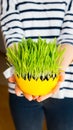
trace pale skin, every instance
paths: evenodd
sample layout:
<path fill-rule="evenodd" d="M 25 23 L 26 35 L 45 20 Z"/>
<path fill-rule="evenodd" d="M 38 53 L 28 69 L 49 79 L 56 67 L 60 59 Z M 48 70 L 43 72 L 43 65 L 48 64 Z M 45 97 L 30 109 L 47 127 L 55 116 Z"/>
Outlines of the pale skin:
<path fill-rule="evenodd" d="M 69 44 L 63 44 L 62 46 L 61 44 L 61 49 L 64 49 L 65 47 L 65 52 L 63 58 L 62 65 L 61 63 L 62 69 L 62 71 L 60 71 L 60 75 L 61 79 L 57 84 L 55 88 L 54 88 L 52 92 L 44 96 L 35 96 L 24 93 L 23 93 L 17 85 L 17 83 L 15 87 L 15 92 L 18 97 L 22 92 L 25 97 L 26 98 L 30 101 L 35 100 L 38 102 L 40 102 L 50 97 L 59 90 L 59 88 L 61 84 L 64 80 L 65 76 L 65 71 L 66 69 L 72 61 L 73 59 L 73 45 Z M 11 82 L 16 82 L 14 76 L 13 76 L 9 78 L 8 81 Z"/>

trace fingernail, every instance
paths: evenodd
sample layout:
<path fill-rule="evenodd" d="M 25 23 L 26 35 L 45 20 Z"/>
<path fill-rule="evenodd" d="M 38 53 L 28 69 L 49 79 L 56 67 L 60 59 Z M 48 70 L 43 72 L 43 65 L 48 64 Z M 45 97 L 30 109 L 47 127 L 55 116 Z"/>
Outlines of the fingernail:
<path fill-rule="evenodd" d="M 35 101 L 40 102 L 42 102 L 38 99 Z"/>
<path fill-rule="evenodd" d="M 34 99 L 31 97 L 27 100 L 32 101 Z"/>
<path fill-rule="evenodd" d="M 16 95 L 19 96 L 21 95 L 21 92 L 17 92 Z"/>

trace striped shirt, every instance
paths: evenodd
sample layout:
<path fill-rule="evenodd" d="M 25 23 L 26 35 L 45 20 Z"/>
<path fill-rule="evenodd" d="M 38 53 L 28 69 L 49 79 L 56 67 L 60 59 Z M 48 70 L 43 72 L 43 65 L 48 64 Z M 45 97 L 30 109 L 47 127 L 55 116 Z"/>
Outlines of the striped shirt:
<path fill-rule="evenodd" d="M 6 42 L 6 48 L 15 42 L 18 43 L 23 37 L 27 38 L 31 38 L 35 41 L 38 37 L 39 36 L 43 38 L 43 39 L 46 38 L 48 42 L 49 41 L 53 39 L 55 37 L 57 38 L 57 42 L 63 44 L 73 44 L 73 0 L 0 0 L 0 6 L 1 4 L 0 10 L 1 8 L 0 15 L 1 26 Z M 65 81 L 61 84 L 59 91 L 52 96 L 54 98 L 61 98 L 68 97 L 73 98 L 73 63 L 71 63 L 67 69 L 65 73 L 66 73 L 65 77 Z M 13 84 L 9 83 L 9 92 L 14 93 L 15 93 L 14 88 L 15 88 L 15 84 Z"/>

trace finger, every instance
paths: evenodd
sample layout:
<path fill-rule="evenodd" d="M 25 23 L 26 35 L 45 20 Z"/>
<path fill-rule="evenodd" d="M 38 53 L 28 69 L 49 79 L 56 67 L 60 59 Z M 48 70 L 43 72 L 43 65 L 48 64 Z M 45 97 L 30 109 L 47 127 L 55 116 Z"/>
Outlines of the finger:
<path fill-rule="evenodd" d="M 32 101 L 34 99 L 32 95 L 24 93 L 24 97 L 30 101 Z"/>
<path fill-rule="evenodd" d="M 63 82 L 65 78 L 65 72 L 60 72 L 59 79 L 60 82 Z"/>
<path fill-rule="evenodd" d="M 62 82 L 58 82 L 58 84 L 53 88 L 52 93 L 53 94 L 57 93 L 59 90 L 61 83 Z"/>
<path fill-rule="evenodd" d="M 53 94 L 57 92 L 58 92 L 58 91 L 60 87 L 62 82 L 64 81 L 65 77 L 65 72 L 61 72 L 59 76 L 59 79 L 57 85 L 53 88 L 52 92 Z"/>
<path fill-rule="evenodd" d="M 21 94 L 25 95 L 23 96 L 30 101 L 34 100 L 33 99 L 33 96 L 22 92 L 21 90 L 17 85 L 17 83 L 15 87 L 15 92 L 17 96 L 20 96 Z"/>
<path fill-rule="evenodd" d="M 50 93 L 44 96 L 40 96 L 36 99 L 38 103 L 39 102 L 44 101 L 46 99 L 52 96 L 52 93 Z"/>
<path fill-rule="evenodd" d="M 33 100 L 35 100 L 40 96 L 33 96 Z"/>
<path fill-rule="evenodd" d="M 19 96 L 23 93 L 19 88 L 17 85 L 17 83 L 15 87 L 15 92 L 17 96 Z"/>
<path fill-rule="evenodd" d="M 52 92 L 53 94 L 58 91 L 62 82 L 64 81 L 65 77 L 65 73 L 63 71 L 61 74 L 60 72 L 59 79 L 57 85 L 53 88 Z"/>
<path fill-rule="evenodd" d="M 61 82 L 59 82 L 53 90 L 48 94 L 44 96 L 41 96 L 37 98 L 37 101 L 40 102 L 50 97 L 59 90 L 59 88 L 61 84 Z"/>
<path fill-rule="evenodd" d="M 9 79 L 8 77 L 8 81 L 11 82 L 15 82 L 15 78 L 13 74 Z"/>
<path fill-rule="evenodd" d="M 50 97 L 55 93 L 58 92 L 59 89 L 61 84 L 64 80 L 65 76 L 65 73 L 60 73 L 60 76 L 59 81 L 56 86 L 52 91 L 52 92 L 44 96 L 41 96 L 37 98 L 37 101 L 40 102 Z"/>

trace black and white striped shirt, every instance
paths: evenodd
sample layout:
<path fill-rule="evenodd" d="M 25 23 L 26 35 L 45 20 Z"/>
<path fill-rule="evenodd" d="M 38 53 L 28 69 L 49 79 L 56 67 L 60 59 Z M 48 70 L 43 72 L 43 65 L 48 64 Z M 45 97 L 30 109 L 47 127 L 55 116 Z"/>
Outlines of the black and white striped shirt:
<path fill-rule="evenodd" d="M 65 44 L 73 44 L 73 0 L 0 0 L 1 10 L 0 14 L 1 12 L 0 18 L 2 30 L 6 41 L 6 47 L 14 43 L 15 41 L 16 43 L 19 41 L 24 37 L 27 38 L 31 37 L 32 38 L 35 40 L 40 36 L 47 39 L 47 41 L 49 41 L 53 39 L 55 36 L 57 39 L 58 43 Z M 60 89 L 55 95 L 54 93 L 53 97 L 56 98 L 73 97 L 73 63 L 67 68 L 66 73 L 65 80 L 61 85 Z M 9 92 L 14 93 L 14 84 L 10 84 L 9 82 Z"/>

